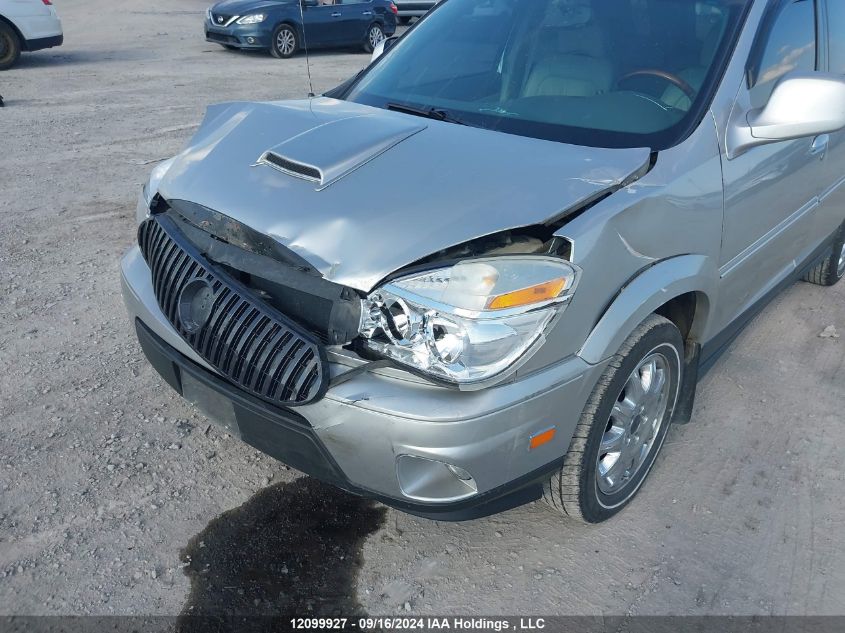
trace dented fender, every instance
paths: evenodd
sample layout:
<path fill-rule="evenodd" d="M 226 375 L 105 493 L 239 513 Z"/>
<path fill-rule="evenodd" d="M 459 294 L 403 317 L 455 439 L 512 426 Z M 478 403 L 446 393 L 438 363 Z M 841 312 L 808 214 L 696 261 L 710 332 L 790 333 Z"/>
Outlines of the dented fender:
<path fill-rule="evenodd" d="M 702 294 L 706 297 L 712 296 L 713 288 L 702 287 L 703 280 L 718 278 L 717 264 L 705 255 L 683 255 L 663 260 L 641 271 L 625 285 L 609 306 L 578 352 L 578 356 L 590 364 L 597 364 L 607 359 L 618 351 L 627 337 L 650 315 L 667 302 L 685 293 L 694 292 Z"/>

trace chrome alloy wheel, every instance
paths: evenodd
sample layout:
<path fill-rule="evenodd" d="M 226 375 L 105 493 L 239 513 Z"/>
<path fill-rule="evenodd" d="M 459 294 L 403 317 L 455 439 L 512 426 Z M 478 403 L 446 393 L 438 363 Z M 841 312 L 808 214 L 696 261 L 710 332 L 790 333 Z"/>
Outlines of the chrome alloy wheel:
<path fill-rule="evenodd" d="M 596 468 L 596 482 L 601 493 L 611 496 L 621 491 L 633 480 L 656 446 L 668 407 L 671 388 L 671 364 L 662 353 L 654 352 L 645 357 L 631 374 L 617 398 L 601 441 Z"/>
<path fill-rule="evenodd" d="M 838 277 L 842 277 L 845 273 L 845 244 L 843 244 L 838 261 L 837 274 Z"/>
<path fill-rule="evenodd" d="M 368 36 L 368 41 L 371 47 L 374 49 L 382 42 L 386 39 L 381 27 L 377 25 L 373 25 L 370 29 Z"/>
<path fill-rule="evenodd" d="M 278 51 L 284 56 L 289 56 L 294 52 L 296 44 L 295 35 L 290 29 L 285 28 L 279 31 L 276 38 L 276 43 Z"/>

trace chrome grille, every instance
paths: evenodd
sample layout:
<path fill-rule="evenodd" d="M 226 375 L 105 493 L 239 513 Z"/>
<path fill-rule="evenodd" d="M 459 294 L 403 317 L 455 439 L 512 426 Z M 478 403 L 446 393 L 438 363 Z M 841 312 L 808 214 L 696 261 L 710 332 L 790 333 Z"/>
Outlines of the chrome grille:
<path fill-rule="evenodd" d="M 212 23 L 216 26 L 225 27 L 229 25 L 232 21 L 239 16 L 233 15 L 216 13 L 212 13 Z"/>
<path fill-rule="evenodd" d="M 328 372 L 324 352 L 317 341 L 284 316 L 251 296 L 251 292 L 224 272 L 212 268 L 167 219 L 149 218 L 139 228 L 138 241 L 142 253 L 151 270 L 154 292 L 162 312 L 187 343 L 207 362 L 232 382 L 248 392 L 276 404 L 288 406 L 306 404 L 321 398 L 327 388 Z M 209 291 L 203 309 L 203 323 L 197 326 L 184 317 L 186 288 L 198 281 Z"/>

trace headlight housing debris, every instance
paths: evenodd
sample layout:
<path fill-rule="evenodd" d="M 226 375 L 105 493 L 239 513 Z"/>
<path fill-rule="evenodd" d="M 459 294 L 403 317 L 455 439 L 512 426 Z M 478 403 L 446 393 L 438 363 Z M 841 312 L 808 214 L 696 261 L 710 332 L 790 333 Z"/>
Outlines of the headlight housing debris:
<path fill-rule="evenodd" d="M 157 193 L 160 185 L 165 176 L 175 161 L 175 157 L 162 161 L 156 165 L 151 172 L 148 182 L 143 186 L 143 196 L 148 208 Z"/>

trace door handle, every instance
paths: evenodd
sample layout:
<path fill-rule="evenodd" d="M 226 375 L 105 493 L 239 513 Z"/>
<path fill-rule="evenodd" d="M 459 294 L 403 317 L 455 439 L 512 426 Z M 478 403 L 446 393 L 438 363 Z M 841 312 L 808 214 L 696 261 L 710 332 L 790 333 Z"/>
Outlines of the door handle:
<path fill-rule="evenodd" d="M 373 15 L 373 12 L 371 11 L 366 11 L 361 14 L 364 16 L 369 16 Z"/>
<path fill-rule="evenodd" d="M 811 156 L 818 156 L 821 160 L 826 156 L 830 141 L 830 137 L 827 133 L 814 138 L 809 151 Z"/>
<path fill-rule="evenodd" d="M 331 14 L 331 17 L 337 18 L 342 16 L 341 12 L 336 12 Z"/>

